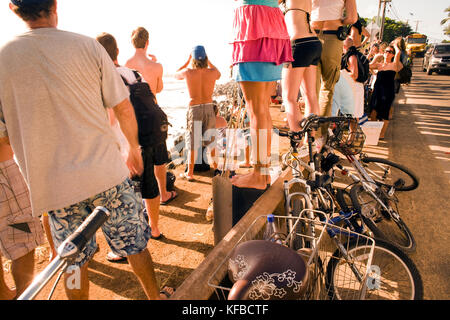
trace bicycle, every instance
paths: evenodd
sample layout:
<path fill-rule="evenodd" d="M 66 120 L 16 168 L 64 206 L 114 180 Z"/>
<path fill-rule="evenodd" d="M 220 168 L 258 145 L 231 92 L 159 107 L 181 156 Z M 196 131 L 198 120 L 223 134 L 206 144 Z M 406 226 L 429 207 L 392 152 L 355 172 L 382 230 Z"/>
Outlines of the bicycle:
<path fill-rule="evenodd" d="M 359 213 L 365 225 L 379 238 L 384 239 L 407 253 L 415 252 L 416 246 L 415 239 L 406 224 L 400 216 L 397 204 L 399 199 L 395 196 L 395 191 L 408 191 L 416 189 L 419 184 L 419 178 L 407 168 L 390 160 L 373 157 L 369 157 L 362 153 L 362 145 L 348 145 L 344 139 L 349 136 L 350 129 L 346 123 L 335 123 L 335 128 L 329 131 L 329 136 L 327 142 L 321 152 L 322 156 L 325 152 L 332 155 L 334 148 L 344 155 L 354 169 L 356 174 L 351 173 L 339 164 L 335 164 L 344 175 L 348 175 L 354 182 L 349 193 L 353 206 Z M 364 135 L 359 125 L 355 125 L 354 132 L 362 142 Z"/>
<path fill-rule="evenodd" d="M 19 297 L 17 300 L 32 300 L 40 293 L 43 288 L 54 276 L 59 270 L 60 272 L 48 297 L 49 301 L 62 275 L 72 263 L 73 260 L 77 258 L 88 241 L 93 237 L 96 232 L 106 221 L 109 217 L 110 213 L 106 208 L 99 206 L 94 209 L 94 210 L 77 229 L 74 233 L 65 240 L 59 247 L 57 251 L 58 255 L 43 271 L 38 274 L 27 288 Z"/>
<path fill-rule="evenodd" d="M 333 150 L 326 145 L 334 141 L 332 132 L 326 144 L 319 153 L 313 154 L 311 131 L 317 129 L 321 123 L 329 122 L 334 123 L 346 123 L 348 129 L 352 126 L 350 122 L 354 123 L 353 130 L 347 130 L 345 138 L 341 135 L 339 139 L 340 144 L 334 143 L 342 150 L 357 164 L 357 159 L 348 150 L 362 149 L 364 142 L 364 134 L 358 130 L 357 121 L 349 116 L 322 118 L 313 116 L 304 120 L 302 124 L 303 131 L 297 133 L 279 134 L 283 136 L 288 136 L 291 141 L 290 156 L 284 157 L 287 166 L 292 168 L 293 179 L 285 182 L 285 211 L 288 216 L 300 216 L 305 210 L 311 213 L 315 209 L 324 214 L 329 220 L 321 219 L 332 225 L 342 225 L 347 231 L 350 238 L 355 237 L 359 234 L 365 232 L 364 224 L 366 220 L 357 206 L 354 211 L 349 208 L 345 199 L 346 192 L 341 190 L 335 191 L 331 184 L 334 165 L 338 164 L 339 159 L 331 152 L 324 158 L 324 152 Z M 396 292 L 400 298 L 421 299 L 423 295 L 423 287 L 420 275 L 412 260 L 391 243 L 376 239 L 373 258 L 379 266 L 387 256 L 392 269 L 396 268 L 396 275 L 406 279 L 407 288 L 404 289 L 406 293 Z M 329 265 L 327 269 L 329 273 L 327 283 L 332 296 L 336 295 L 335 289 L 334 270 L 341 263 L 349 266 L 357 280 L 363 279 L 351 262 L 353 258 L 361 257 L 365 254 L 358 254 L 359 250 L 363 251 L 366 245 L 357 240 L 350 242 L 346 249 L 338 240 L 331 227 L 328 232 L 338 248 L 333 256 L 338 258 L 329 262 L 340 261 L 334 265 Z M 305 163 L 301 158 L 297 157 L 297 145 L 305 134 L 307 136 L 309 155 L 309 163 Z M 288 231 L 303 234 L 314 237 L 313 233 L 307 230 L 309 226 L 288 224 Z M 289 245 L 295 249 L 312 246 L 304 241 L 304 236 L 290 238 Z M 300 184 L 305 187 L 306 193 L 290 193 L 291 185 Z M 363 186 L 371 178 L 363 168 L 360 172 L 361 176 L 358 182 Z M 309 174 L 309 179 L 302 178 L 303 174 L 298 168 L 303 167 Z M 394 275 L 384 273 L 382 279 L 392 278 L 382 283 L 389 283 Z M 389 296 L 389 292 L 384 292 L 379 296 Z M 307 218 L 314 219 L 314 215 L 310 214 Z M 320 166 L 322 172 L 314 170 Z M 353 188 L 353 195 L 356 189 L 357 185 Z M 338 259 L 342 255 L 346 259 Z M 391 269 L 382 267 L 385 271 Z M 362 224 L 359 217 L 363 218 Z M 375 292 L 369 292 L 372 296 Z M 368 224 L 369 228 L 374 227 Z M 340 211 L 335 209 L 339 207 Z M 331 171 L 331 175 L 327 174 Z"/>

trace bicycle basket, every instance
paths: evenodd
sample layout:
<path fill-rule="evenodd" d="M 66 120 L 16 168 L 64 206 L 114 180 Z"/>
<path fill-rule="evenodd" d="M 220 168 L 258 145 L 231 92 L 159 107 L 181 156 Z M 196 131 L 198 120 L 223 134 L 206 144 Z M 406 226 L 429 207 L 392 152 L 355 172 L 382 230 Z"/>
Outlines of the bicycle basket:
<path fill-rule="evenodd" d="M 333 132 L 333 136 L 329 136 L 329 145 L 340 152 L 345 155 L 355 155 L 361 153 L 366 139 L 365 135 L 357 121 L 352 119 L 348 121 L 337 123 L 332 124 L 334 127 Z"/>

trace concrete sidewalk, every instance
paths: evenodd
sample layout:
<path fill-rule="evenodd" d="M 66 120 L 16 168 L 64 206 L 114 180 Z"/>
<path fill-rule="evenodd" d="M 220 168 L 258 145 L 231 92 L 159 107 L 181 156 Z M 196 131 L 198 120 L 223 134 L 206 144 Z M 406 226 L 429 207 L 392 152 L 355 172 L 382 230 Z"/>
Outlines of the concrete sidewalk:
<path fill-rule="evenodd" d="M 398 194 L 400 214 L 412 232 L 417 242 L 417 251 L 410 256 L 416 264 L 421 274 L 424 285 L 424 299 L 450 299 L 450 256 L 449 241 L 450 223 L 448 217 L 448 213 L 450 189 L 449 183 L 450 171 L 450 91 L 450 76 L 440 75 L 428 76 L 416 66 L 411 84 L 407 86 L 403 86 L 394 103 L 394 115 L 387 133 L 387 140 L 378 144 L 386 149 L 388 158 L 407 167 L 417 174 L 420 180 L 419 189 Z M 415 65 L 420 66 L 422 61 L 416 58 Z"/>

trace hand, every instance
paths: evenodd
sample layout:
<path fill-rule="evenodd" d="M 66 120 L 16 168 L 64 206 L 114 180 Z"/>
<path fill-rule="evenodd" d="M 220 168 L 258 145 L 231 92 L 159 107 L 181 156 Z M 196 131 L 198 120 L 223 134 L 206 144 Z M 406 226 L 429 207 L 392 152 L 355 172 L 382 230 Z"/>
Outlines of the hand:
<path fill-rule="evenodd" d="M 139 176 L 141 176 L 144 170 L 143 161 L 140 147 L 133 147 L 135 148 L 130 148 L 128 155 L 128 157 L 126 163 L 128 168 L 130 172 L 130 177 Z"/>

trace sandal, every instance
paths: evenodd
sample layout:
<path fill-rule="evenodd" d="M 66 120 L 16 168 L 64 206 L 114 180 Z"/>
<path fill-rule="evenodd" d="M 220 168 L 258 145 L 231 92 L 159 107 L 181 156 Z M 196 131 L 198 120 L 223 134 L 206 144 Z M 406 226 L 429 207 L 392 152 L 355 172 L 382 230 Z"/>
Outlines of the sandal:
<path fill-rule="evenodd" d="M 166 201 L 162 201 L 161 200 L 160 205 L 165 205 L 169 204 L 172 200 L 176 198 L 179 195 L 174 191 L 170 191 L 171 196 Z"/>
<path fill-rule="evenodd" d="M 189 176 L 187 172 L 184 172 L 180 174 L 180 178 L 188 181 L 191 182 L 195 180 L 192 176 Z"/>

